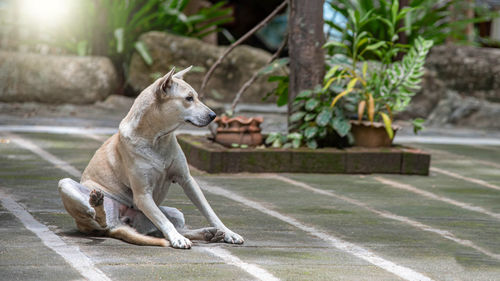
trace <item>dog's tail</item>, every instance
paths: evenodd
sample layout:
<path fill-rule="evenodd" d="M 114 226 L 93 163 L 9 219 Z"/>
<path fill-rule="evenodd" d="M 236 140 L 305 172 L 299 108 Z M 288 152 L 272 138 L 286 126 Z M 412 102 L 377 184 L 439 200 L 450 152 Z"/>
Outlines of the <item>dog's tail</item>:
<path fill-rule="evenodd" d="M 116 227 L 109 230 L 108 235 L 113 238 L 120 239 L 126 242 L 133 244 L 145 246 L 161 246 L 166 247 L 170 246 L 170 242 L 166 239 L 153 237 L 145 235 L 139 233 L 133 228 L 126 225 L 122 225 L 117 227 Z"/>

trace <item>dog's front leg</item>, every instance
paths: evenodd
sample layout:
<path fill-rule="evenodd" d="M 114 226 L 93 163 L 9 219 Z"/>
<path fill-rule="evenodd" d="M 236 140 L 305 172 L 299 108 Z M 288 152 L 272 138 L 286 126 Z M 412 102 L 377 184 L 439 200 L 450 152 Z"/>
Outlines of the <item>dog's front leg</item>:
<path fill-rule="evenodd" d="M 181 187 L 182 186 L 185 193 L 190 199 L 193 203 L 207 219 L 212 226 L 216 227 L 221 230 L 225 232 L 224 241 L 227 243 L 237 244 L 241 244 L 245 241 L 240 235 L 235 233 L 226 227 L 218 217 L 213 210 L 206 199 L 199 186 L 192 176 L 189 175 L 185 180 L 180 182 Z"/>
<path fill-rule="evenodd" d="M 134 194 L 134 203 L 144 214 L 164 235 L 171 243 L 172 247 L 176 248 L 187 249 L 191 248 L 192 244 L 190 240 L 179 234 L 172 223 L 166 217 L 157 206 L 152 197 L 151 194 L 145 193 L 140 194 Z"/>

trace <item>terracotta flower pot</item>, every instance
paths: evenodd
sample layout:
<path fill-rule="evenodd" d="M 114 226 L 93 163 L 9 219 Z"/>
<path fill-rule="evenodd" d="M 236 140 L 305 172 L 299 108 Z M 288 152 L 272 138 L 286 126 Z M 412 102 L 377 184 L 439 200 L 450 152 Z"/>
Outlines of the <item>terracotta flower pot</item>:
<path fill-rule="evenodd" d="M 391 147 L 393 139 L 390 139 L 385 129 L 384 124 L 379 122 L 360 121 L 350 121 L 351 125 L 352 125 L 351 132 L 354 138 L 356 147 L 357 146 L 374 148 L 375 147 Z M 394 136 L 400 127 L 393 125 Z"/>
<path fill-rule="evenodd" d="M 260 125 L 263 121 L 263 118 L 259 117 L 254 117 L 250 118 L 242 116 L 238 116 L 231 118 L 225 116 L 215 118 L 215 122 L 219 125 L 216 131 L 215 141 L 225 146 L 230 147 L 234 144 L 242 145 L 255 146 L 261 145 L 263 141 Z"/>

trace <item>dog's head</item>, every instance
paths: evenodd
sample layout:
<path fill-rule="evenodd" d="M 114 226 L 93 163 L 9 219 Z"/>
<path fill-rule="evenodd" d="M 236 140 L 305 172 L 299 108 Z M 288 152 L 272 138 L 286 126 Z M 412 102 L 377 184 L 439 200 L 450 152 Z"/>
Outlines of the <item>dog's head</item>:
<path fill-rule="evenodd" d="M 177 118 L 178 123 L 189 123 L 199 127 L 207 126 L 217 116 L 214 112 L 199 100 L 198 94 L 188 83 L 183 80 L 183 76 L 193 67 L 191 66 L 175 74 L 175 67 L 168 73 L 156 81 L 153 88 L 157 104 L 161 112 L 169 113 L 167 119 Z"/>

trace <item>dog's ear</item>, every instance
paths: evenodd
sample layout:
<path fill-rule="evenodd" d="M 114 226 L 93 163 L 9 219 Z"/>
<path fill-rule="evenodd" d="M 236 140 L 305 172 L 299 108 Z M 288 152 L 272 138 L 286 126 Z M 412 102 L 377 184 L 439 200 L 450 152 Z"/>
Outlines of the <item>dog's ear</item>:
<path fill-rule="evenodd" d="M 158 85 L 156 93 L 158 94 L 162 93 L 166 93 L 168 88 L 171 86 L 172 82 L 172 78 L 175 72 L 175 67 L 173 67 L 169 72 L 158 81 Z"/>
<path fill-rule="evenodd" d="M 173 76 L 174 77 L 179 79 L 183 79 L 183 76 L 192 69 L 193 66 L 192 65 L 190 66 L 185 69 L 180 71 Z"/>

